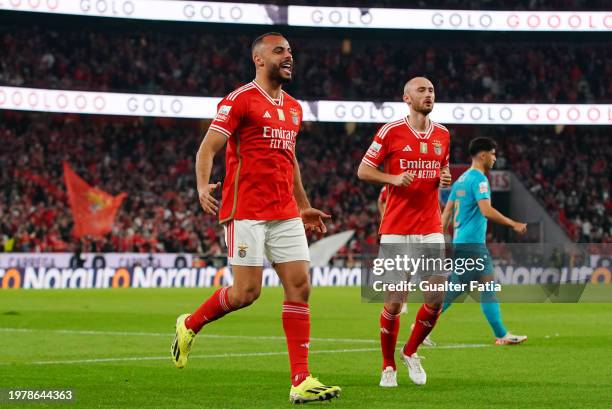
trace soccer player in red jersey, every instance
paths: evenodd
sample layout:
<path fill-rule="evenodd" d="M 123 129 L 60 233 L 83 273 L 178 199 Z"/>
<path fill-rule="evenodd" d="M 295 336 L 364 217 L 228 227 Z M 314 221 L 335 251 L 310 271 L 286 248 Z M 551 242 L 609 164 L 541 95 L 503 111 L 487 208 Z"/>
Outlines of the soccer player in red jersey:
<path fill-rule="evenodd" d="M 387 197 L 384 213 L 379 231 L 381 235 L 381 244 L 400 244 L 405 245 L 434 243 L 443 248 L 444 238 L 442 230 L 438 187 L 450 187 L 451 180 L 449 162 L 450 135 L 445 127 L 430 120 L 429 114 L 434 108 L 435 94 L 433 85 L 427 78 L 416 77 L 405 83 L 403 99 L 409 106 L 409 116 L 382 126 L 377 132 L 358 169 L 358 177 L 364 181 L 387 184 Z M 424 292 L 425 302 L 418 311 L 412 332 L 401 353 L 402 360 L 408 369 L 410 379 L 416 384 L 425 384 L 426 376 L 417 353 L 417 349 L 434 327 L 442 307 L 443 292 Z M 406 293 L 387 297 L 380 317 L 381 345 L 383 357 L 382 373 L 380 386 L 397 387 L 396 368 L 394 355 L 399 328 L 399 316 Z M 446 277 L 441 274 L 427 277 L 427 281 L 437 284 L 444 283 Z M 378 169 L 383 164 L 383 170 Z"/>
<path fill-rule="evenodd" d="M 197 185 L 201 207 L 206 213 L 213 214 L 219 211 L 220 222 L 224 225 L 229 260 L 234 278 L 233 285 L 219 289 L 192 313 L 179 316 L 176 325 L 176 335 L 171 348 L 172 358 L 178 368 L 184 367 L 196 335 L 203 327 L 231 312 L 248 306 L 258 298 L 261 290 L 264 254 L 273 265 L 282 283 L 285 295 L 282 310 L 282 324 L 286 336 L 291 372 L 290 401 L 297 403 L 318 400 L 329 400 L 339 395 L 341 389 L 336 386 L 325 386 L 310 374 L 308 366 L 308 354 L 310 345 L 309 282 L 309 251 L 304 228 L 320 232 L 327 232 L 323 219 L 331 218 L 326 213 L 311 207 L 303 187 L 295 151 L 296 140 L 302 121 L 302 108 L 298 102 L 282 90 L 282 85 L 291 81 L 294 62 L 289 42 L 280 33 L 267 33 L 257 38 L 252 45 L 252 58 L 256 71 L 255 79 L 227 95 L 218 105 L 217 113 L 198 151 L 196 161 Z M 209 183 L 214 155 L 226 144 L 226 172 L 220 209 L 213 193 L 220 183 Z"/>

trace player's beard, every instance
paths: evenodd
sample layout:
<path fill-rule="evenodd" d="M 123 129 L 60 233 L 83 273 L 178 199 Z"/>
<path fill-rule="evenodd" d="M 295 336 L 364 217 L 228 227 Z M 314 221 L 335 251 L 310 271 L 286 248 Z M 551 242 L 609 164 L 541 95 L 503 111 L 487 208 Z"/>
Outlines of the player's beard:
<path fill-rule="evenodd" d="M 417 108 L 416 111 L 426 116 L 427 115 L 432 112 L 433 108 L 433 104 L 429 107 L 424 104 L 423 104 Z"/>
<path fill-rule="evenodd" d="M 291 82 L 292 78 L 292 77 L 286 78 L 288 77 L 284 77 L 281 73 L 281 69 L 280 64 L 278 65 L 272 65 L 269 71 L 269 77 L 271 80 L 276 82 L 280 84 L 286 84 Z"/>

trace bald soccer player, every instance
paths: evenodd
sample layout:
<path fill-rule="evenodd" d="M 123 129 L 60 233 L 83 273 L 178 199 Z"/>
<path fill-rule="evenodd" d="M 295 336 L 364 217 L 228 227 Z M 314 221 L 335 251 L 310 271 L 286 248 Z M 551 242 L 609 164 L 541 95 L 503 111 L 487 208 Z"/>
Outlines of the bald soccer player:
<path fill-rule="evenodd" d="M 377 132 L 358 169 L 358 177 L 364 181 L 387 185 L 387 199 L 379 231 L 381 246 L 400 245 L 409 252 L 413 249 L 419 250 L 418 245 L 425 245 L 443 252 L 444 248 L 439 202 L 439 187 L 448 187 L 451 183 L 449 160 L 450 135 L 445 127 L 432 121 L 428 116 L 434 107 L 435 91 L 431 81 L 423 77 L 414 77 L 404 85 L 403 101 L 409 106 L 409 115 L 401 119 L 384 125 Z M 420 385 L 426 384 L 426 376 L 417 349 L 435 326 L 442 307 L 444 292 L 423 292 L 425 302 L 417 313 L 412 332 L 400 354 L 401 359 L 408 369 L 408 374 L 413 383 Z M 380 336 L 383 359 L 380 387 L 397 387 L 395 355 L 402 305 L 408 295 L 404 292 L 385 294 L 385 302 L 380 318 Z M 434 284 L 444 283 L 447 277 L 441 272 L 421 277 L 425 281 Z"/>

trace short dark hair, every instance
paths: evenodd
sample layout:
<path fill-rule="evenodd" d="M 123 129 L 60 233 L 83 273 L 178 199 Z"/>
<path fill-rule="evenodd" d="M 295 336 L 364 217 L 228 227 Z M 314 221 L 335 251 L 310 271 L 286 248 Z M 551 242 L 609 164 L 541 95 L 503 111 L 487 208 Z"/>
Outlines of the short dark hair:
<path fill-rule="evenodd" d="M 259 36 L 254 40 L 253 41 L 251 47 L 251 54 L 255 50 L 256 46 L 260 44 L 264 39 L 265 37 L 270 36 L 275 36 L 286 37 L 282 34 L 277 32 L 269 32 L 263 34 Z"/>
<path fill-rule="evenodd" d="M 497 143 L 493 139 L 485 137 L 480 137 L 470 140 L 468 151 L 471 157 L 475 156 L 479 153 L 485 151 L 490 151 L 496 149 Z"/>

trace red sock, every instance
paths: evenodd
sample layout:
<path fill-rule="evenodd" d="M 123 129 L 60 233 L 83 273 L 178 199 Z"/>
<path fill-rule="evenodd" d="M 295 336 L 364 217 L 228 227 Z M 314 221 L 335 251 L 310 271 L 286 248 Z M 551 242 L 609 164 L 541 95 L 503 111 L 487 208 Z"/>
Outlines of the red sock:
<path fill-rule="evenodd" d="M 236 309 L 230 304 L 228 290 L 232 287 L 224 287 L 219 289 L 209 298 L 193 313 L 185 320 L 186 327 L 198 333 L 204 325 L 220 318 L 232 311 Z"/>
<path fill-rule="evenodd" d="M 383 358 L 383 364 L 382 368 L 383 370 L 390 365 L 395 371 L 396 367 L 394 356 L 400 324 L 400 314 L 394 315 L 390 313 L 383 307 L 380 317 L 380 333 L 381 347 Z"/>
<path fill-rule="evenodd" d="M 418 347 L 432 330 L 434 328 L 441 311 L 441 307 L 439 310 L 433 310 L 424 303 L 420 308 L 416 316 L 415 325 L 410 337 L 408 341 L 403 348 L 403 353 L 408 356 L 410 356 L 417 351 Z"/>
<path fill-rule="evenodd" d="M 308 359 L 310 332 L 310 317 L 308 304 L 285 301 L 283 304 L 282 316 L 283 328 L 285 333 L 288 349 L 291 371 L 291 378 L 293 386 L 299 385 L 310 373 L 308 367 Z"/>

